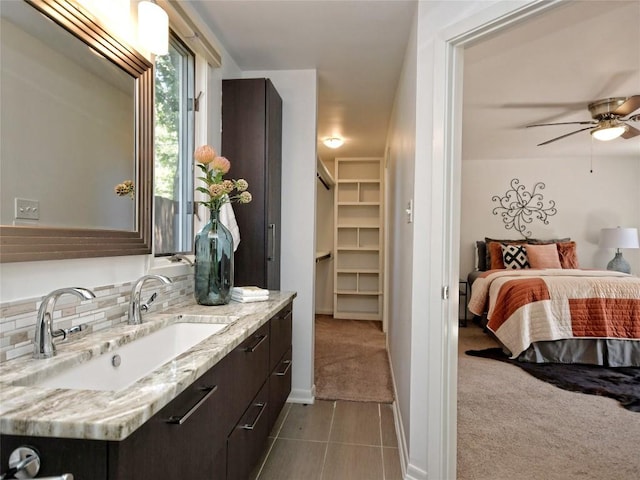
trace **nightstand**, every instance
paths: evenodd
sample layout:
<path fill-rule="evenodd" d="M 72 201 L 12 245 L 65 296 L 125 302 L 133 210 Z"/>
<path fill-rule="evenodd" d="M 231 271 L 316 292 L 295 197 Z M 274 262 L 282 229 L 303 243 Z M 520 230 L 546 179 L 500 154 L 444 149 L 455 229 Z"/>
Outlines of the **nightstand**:
<path fill-rule="evenodd" d="M 466 327 L 467 325 L 467 320 L 468 310 L 467 312 L 468 300 L 469 300 L 468 295 L 469 294 L 468 285 L 467 281 L 463 280 L 459 280 L 459 297 L 461 305 L 460 306 L 463 310 L 463 318 L 459 318 L 459 326 Z"/>

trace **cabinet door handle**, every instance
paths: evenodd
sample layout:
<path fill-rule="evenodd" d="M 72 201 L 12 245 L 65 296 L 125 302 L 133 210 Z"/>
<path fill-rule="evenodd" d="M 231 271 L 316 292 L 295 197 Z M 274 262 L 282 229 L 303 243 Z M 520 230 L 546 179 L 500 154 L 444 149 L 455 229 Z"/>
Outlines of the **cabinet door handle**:
<path fill-rule="evenodd" d="M 270 254 L 267 259 L 271 261 L 275 259 L 275 255 L 276 233 L 276 224 L 270 224 L 269 223 L 268 228 L 271 232 L 271 245 Z"/>
<path fill-rule="evenodd" d="M 258 403 L 254 404 L 254 407 L 256 407 L 260 408 L 260 410 L 252 423 L 243 425 L 239 428 L 241 428 L 245 430 L 254 430 L 256 425 L 261 417 L 264 411 L 266 406 L 266 402 L 261 402 L 263 403 Z"/>
<path fill-rule="evenodd" d="M 257 342 L 252 345 L 246 348 L 245 351 L 247 353 L 251 353 L 255 351 L 258 347 L 267 337 L 267 335 L 262 334 L 257 337 Z"/>
<path fill-rule="evenodd" d="M 285 376 L 289 369 L 290 369 L 292 362 L 291 360 L 286 360 L 281 363 L 286 365 L 284 371 L 280 372 L 276 372 L 276 376 Z"/>
<path fill-rule="evenodd" d="M 205 392 L 201 399 L 192 407 L 189 410 L 185 415 L 181 416 L 171 416 L 165 423 L 181 425 L 205 402 L 217 391 L 218 387 L 217 385 L 208 387 L 203 387 L 201 390 Z"/>

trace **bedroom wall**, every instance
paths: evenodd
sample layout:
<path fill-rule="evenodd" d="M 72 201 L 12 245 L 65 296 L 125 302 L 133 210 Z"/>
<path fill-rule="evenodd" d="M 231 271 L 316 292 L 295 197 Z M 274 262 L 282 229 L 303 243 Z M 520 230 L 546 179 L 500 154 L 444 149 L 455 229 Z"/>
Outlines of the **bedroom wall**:
<path fill-rule="evenodd" d="M 504 196 L 513 178 L 517 178 L 530 191 L 536 182 L 542 182 L 547 186 L 542 192 L 545 207 L 550 199 L 556 202 L 557 214 L 548 218 L 549 225 L 535 219 L 528 225 L 534 237 L 540 238 L 570 237 L 577 242 L 578 256 L 581 267 L 604 269 L 615 253 L 613 249 L 601 249 L 598 245 L 600 228 L 621 226 L 640 228 L 640 158 L 610 158 L 599 156 L 593 158 L 593 173 L 589 172 L 591 159 L 583 157 L 565 158 L 539 158 L 487 160 L 462 159 L 462 208 L 460 254 L 460 274 L 463 279 L 474 267 L 473 247 L 475 240 L 481 240 L 486 236 L 496 238 L 522 238 L 517 232 L 505 229 L 501 216 L 492 214 L 492 209 L 499 204 L 491 200 L 494 195 Z M 624 249 L 623 256 L 629 261 L 633 273 L 640 274 L 640 249 Z"/>

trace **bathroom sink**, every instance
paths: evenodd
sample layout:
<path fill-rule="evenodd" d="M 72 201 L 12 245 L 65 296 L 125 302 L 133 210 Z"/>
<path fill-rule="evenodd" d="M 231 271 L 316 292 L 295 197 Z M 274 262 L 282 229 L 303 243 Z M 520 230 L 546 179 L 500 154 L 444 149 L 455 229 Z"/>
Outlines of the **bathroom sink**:
<path fill-rule="evenodd" d="M 35 386 L 53 388 L 116 391 L 122 390 L 188 350 L 205 339 L 227 328 L 229 324 L 223 323 L 174 323 L 90 360 L 38 381 L 33 384 Z"/>

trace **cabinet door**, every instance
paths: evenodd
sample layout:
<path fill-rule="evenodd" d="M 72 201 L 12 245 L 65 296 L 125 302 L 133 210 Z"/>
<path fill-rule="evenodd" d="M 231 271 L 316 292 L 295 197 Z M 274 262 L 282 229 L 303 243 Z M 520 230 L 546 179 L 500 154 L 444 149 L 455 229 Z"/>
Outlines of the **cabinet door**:
<path fill-rule="evenodd" d="M 233 388 L 231 409 L 233 424 L 237 423 L 249 404 L 264 384 L 269 374 L 269 324 L 267 323 L 259 329 L 231 352 L 228 356 L 230 358 L 234 374 L 233 379 Z"/>
<path fill-rule="evenodd" d="M 276 90 L 267 78 L 222 80 L 222 152 L 231 162 L 231 175 L 235 178 L 243 178 L 248 181 L 253 198 L 251 205 L 233 208 L 241 235 L 241 241 L 235 254 L 235 267 L 234 276 L 236 285 L 252 285 L 275 290 L 280 289 L 280 241 L 281 145 L 282 102 Z"/>
<path fill-rule="evenodd" d="M 290 303 L 270 320 L 270 352 L 269 371 L 273 371 L 281 360 L 282 356 L 291 348 L 292 340 L 292 306 Z"/>
<path fill-rule="evenodd" d="M 291 391 L 291 377 L 292 355 L 291 348 L 285 353 L 276 367 L 271 373 L 269 381 L 269 431 L 271 431 Z"/>
<path fill-rule="evenodd" d="M 271 290 L 280 290 L 281 227 L 281 183 L 282 169 L 281 165 L 282 123 L 282 101 L 271 81 L 266 79 L 266 142 L 267 194 L 267 225 L 268 229 L 267 256 L 267 288 Z"/>
<path fill-rule="evenodd" d="M 247 480 L 260 458 L 264 449 L 269 432 L 268 419 L 269 398 L 268 381 L 252 401 L 228 439 L 227 480 Z"/>
<path fill-rule="evenodd" d="M 224 418 L 226 409 L 231 397 L 231 384 L 224 378 L 230 374 L 223 361 L 201 377 L 130 436 L 121 442 L 111 442 L 110 459 L 110 479 L 149 478 L 195 478 L 212 479 L 217 478 L 215 472 L 221 470 L 215 463 L 220 451 L 225 445 L 227 428 L 220 425 L 219 418 Z"/>

